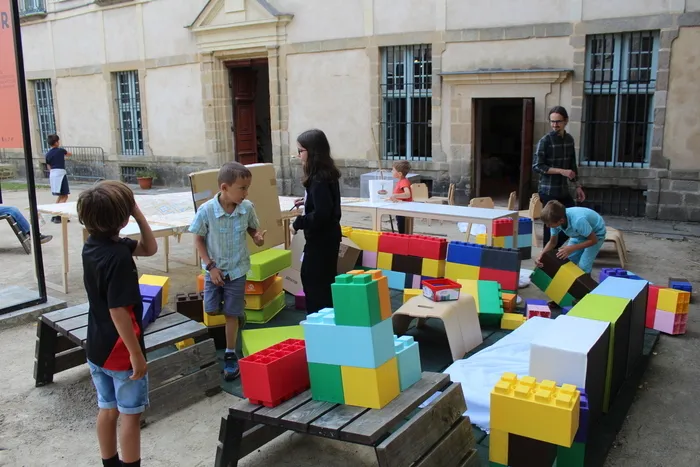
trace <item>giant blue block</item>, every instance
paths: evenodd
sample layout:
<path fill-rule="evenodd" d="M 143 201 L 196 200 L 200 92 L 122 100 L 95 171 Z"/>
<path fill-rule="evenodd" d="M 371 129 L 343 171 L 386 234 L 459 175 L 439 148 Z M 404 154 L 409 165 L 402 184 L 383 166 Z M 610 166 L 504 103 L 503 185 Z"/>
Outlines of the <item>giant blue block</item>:
<path fill-rule="evenodd" d="M 339 326 L 335 324 L 335 317 L 333 309 L 328 308 L 309 315 L 301 324 L 304 331 L 304 338 L 308 363 L 315 363 L 375 369 L 379 367 L 395 356 L 392 320 L 387 319 L 371 327 L 359 326 Z"/>
<path fill-rule="evenodd" d="M 398 290 L 402 290 L 406 288 L 406 275 L 405 273 L 388 270 L 382 270 L 382 274 L 387 277 L 388 283 L 390 289 Z"/>
<path fill-rule="evenodd" d="M 505 237 L 505 242 L 504 247 L 510 249 L 514 248 L 513 247 L 513 236 L 509 236 Z M 518 245 L 519 249 L 522 245 L 521 246 L 519 242 Z"/>
<path fill-rule="evenodd" d="M 140 291 L 142 298 L 142 302 L 148 302 L 153 304 L 153 308 L 151 312 L 153 322 L 159 317 L 162 309 L 162 287 L 153 285 L 139 284 Z"/>
<path fill-rule="evenodd" d="M 144 329 L 150 324 L 155 321 L 156 317 L 154 316 L 155 304 L 154 302 L 150 302 L 142 301 L 143 308 L 142 317 L 142 325 Z"/>
<path fill-rule="evenodd" d="M 481 245 L 457 241 L 453 241 L 448 244 L 447 255 L 447 261 L 449 262 L 473 266 L 482 266 L 482 258 L 483 246 Z"/>
<path fill-rule="evenodd" d="M 648 283 L 646 280 L 640 279 L 633 279 L 610 276 L 603 280 L 591 293 L 598 295 L 611 296 L 630 300 L 634 300 L 643 292 Z"/>
<path fill-rule="evenodd" d="M 394 345 L 397 358 L 400 384 L 400 389 L 402 392 L 421 379 L 422 371 L 418 343 L 414 341 L 413 337 L 409 336 L 404 336 L 400 337 L 394 336 Z"/>
<path fill-rule="evenodd" d="M 521 217 L 518 221 L 519 223 L 518 227 L 518 231 L 519 235 L 522 234 L 529 234 L 531 235 L 533 231 L 533 223 L 532 219 L 528 218 Z"/>
<path fill-rule="evenodd" d="M 527 247 L 531 247 L 532 245 L 532 233 L 528 234 L 524 234 L 520 233 L 518 235 L 518 248 Z"/>

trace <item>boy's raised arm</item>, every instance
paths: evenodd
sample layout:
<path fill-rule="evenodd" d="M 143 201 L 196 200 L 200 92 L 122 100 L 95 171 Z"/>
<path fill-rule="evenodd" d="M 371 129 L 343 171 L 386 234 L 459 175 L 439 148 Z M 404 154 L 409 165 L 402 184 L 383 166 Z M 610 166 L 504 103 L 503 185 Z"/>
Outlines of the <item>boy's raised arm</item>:
<path fill-rule="evenodd" d="M 146 257 L 155 255 L 158 249 L 157 243 L 153 233 L 145 217 L 138 206 L 139 205 L 135 205 L 132 214 L 138 225 L 141 233 L 141 237 L 133 253 L 133 256 L 142 256 Z"/>

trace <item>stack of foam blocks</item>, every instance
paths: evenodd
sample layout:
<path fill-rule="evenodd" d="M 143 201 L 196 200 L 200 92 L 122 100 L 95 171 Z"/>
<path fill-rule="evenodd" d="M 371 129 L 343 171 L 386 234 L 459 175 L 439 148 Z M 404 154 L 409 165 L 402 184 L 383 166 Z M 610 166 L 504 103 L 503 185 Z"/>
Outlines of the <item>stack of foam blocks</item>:
<path fill-rule="evenodd" d="M 513 242 L 514 233 L 513 226 L 513 220 L 509 218 L 500 219 L 494 220 L 492 225 L 493 245 L 495 247 L 513 249 Z M 531 259 L 532 255 L 532 246 L 533 224 L 532 219 L 526 218 L 519 218 L 518 225 L 518 235 L 517 248 L 520 252 L 521 260 Z M 482 245 L 487 245 L 487 234 L 480 234 L 476 236 L 476 243 Z"/>
<path fill-rule="evenodd" d="M 686 333 L 689 306 L 691 296 L 690 292 L 650 285 L 649 288 L 649 296 L 647 304 L 645 324 L 647 328 L 651 328 L 670 335 L 678 335 Z"/>
<path fill-rule="evenodd" d="M 419 235 L 409 235 L 353 229 L 349 237 L 362 251 L 362 266 L 371 269 L 380 269 L 388 279 L 390 288 L 394 289 L 415 288 L 421 288 L 422 279 L 444 278 L 447 244 L 446 239 Z"/>
<path fill-rule="evenodd" d="M 542 266 L 535 269 L 531 277 L 532 283 L 545 293 L 550 299 L 562 307 L 572 306 L 575 300 L 580 300 L 598 285 L 589 275 L 584 273 L 577 265 L 567 259 L 563 261 L 557 257 L 555 251 L 549 251 L 542 256 Z"/>
<path fill-rule="evenodd" d="M 142 322 L 144 328 L 156 320 L 160 314 L 163 308 L 167 305 L 169 284 L 169 278 L 164 276 L 146 275 L 145 274 L 140 277 L 139 282 L 140 291 L 142 298 L 143 307 Z"/>
<path fill-rule="evenodd" d="M 285 296 L 283 288 L 283 279 L 278 274 L 283 270 L 291 266 L 291 251 L 276 248 L 272 248 L 251 255 L 251 267 L 246 277 L 245 314 L 247 322 L 259 324 L 266 323 L 281 311 L 285 306 Z"/>
<path fill-rule="evenodd" d="M 421 370 L 418 345 L 409 335 L 397 338 L 393 334 L 388 280 L 378 269 L 337 276 L 332 288 L 334 308 L 311 314 L 302 323 L 313 400 L 371 408 L 380 409 L 421 378 Z"/>
<path fill-rule="evenodd" d="M 488 281 L 494 281 L 499 283 L 502 290 L 507 293 L 517 294 L 519 281 L 520 257 L 518 250 L 485 246 L 463 242 L 454 241 L 449 243 L 447 250 L 447 260 L 445 268 L 445 277 L 456 281 L 460 279 Z"/>
<path fill-rule="evenodd" d="M 495 327 L 499 326 L 504 315 L 502 295 L 500 284 L 494 281 L 478 280 L 458 279 L 457 281 L 462 287 L 460 292 L 472 296 L 476 305 L 479 318 L 479 322 L 482 327 Z"/>

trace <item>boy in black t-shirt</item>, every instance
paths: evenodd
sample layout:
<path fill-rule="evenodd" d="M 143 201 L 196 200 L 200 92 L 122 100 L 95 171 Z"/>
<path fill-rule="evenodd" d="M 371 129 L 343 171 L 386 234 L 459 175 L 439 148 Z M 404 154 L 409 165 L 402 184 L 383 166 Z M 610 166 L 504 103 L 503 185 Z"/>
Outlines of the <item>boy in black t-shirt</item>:
<path fill-rule="evenodd" d="M 132 256 L 153 256 L 157 251 L 157 245 L 151 229 L 136 203 L 131 189 L 123 183 L 115 181 L 103 181 L 81 193 L 77 203 L 78 218 L 90 233 L 82 252 L 85 286 L 89 303 L 88 326 L 86 353 L 98 401 L 97 432 L 103 466 L 140 466 L 140 416 L 148 404 L 148 383 L 142 320 L 142 299 L 139 288 L 138 275 Z M 120 230 L 127 225 L 130 217 L 134 218 L 140 227 L 141 241 L 118 237 Z M 123 457 L 120 461 L 117 449 L 117 422 L 121 413 L 120 442 Z"/>
<path fill-rule="evenodd" d="M 51 149 L 46 153 L 45 158 L 48 170 L 50 168 L 50 186 L 53 195 L 57 196 L 57 204 L 67 202 L 70 191 L 68 183 L 65 161 L 65 157 L 70 157 L 72 154 L 60 146 L 60 138 L 55 134 L 47 136 L 47 142 Z M 61 216 L 55 216 L 51 218 L 53 223 L 61 223 Z"/>

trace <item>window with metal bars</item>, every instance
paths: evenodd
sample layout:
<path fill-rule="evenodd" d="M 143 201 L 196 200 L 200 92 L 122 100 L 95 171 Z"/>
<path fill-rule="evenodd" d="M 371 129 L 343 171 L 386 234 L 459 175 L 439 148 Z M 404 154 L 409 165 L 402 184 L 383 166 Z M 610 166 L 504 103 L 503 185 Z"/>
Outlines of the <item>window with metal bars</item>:
<path fill-rule="evenodd" d="M 431 135 L 432 91 L 432 54 L 430 45 L 388 46 L 381 49 L 382 71 L 381 91 L 383 103 L 381 127 L 382 136 L 381 140 L 382 156 L 386 159 L 430 160 L 432 144 Z"/>
<path fill-rule="evenodd" d="M 46 153 L 49 149 L 47 140 L 48 136 L 56 133 L 56 128 L 54 106 L 53 99 L 52 84 L 50 79 L 34 80 L 34 89 L 36 105 L 38 128 L 42 151 Z"/>
<path fill-rule="evenodd" d="M 658 57 L 658 31 L 641 31 L 617 34 L 593 35 L 588 37 L 584 89 L 585 93 L 583 109 L 583 135 L 581 151 L 581 164 L 597 166 L 645 167 L 649 162 L 654 116 L 654 102 Z"/>
<path fill-rule="evenodd" d="M 19 12 L 20 16 L 35 14 L 46 13 L 46 4 L 45 0 L 18 0 Z"/>
<path fill-rule="evenodd" d="M 139 79 L 137 71 L 126 71 L 116 73 L 116 90 L 117 96 L 116 101 L 119 120 L 119 128 L 121 139 L 121 153 L 124 155 L 144 155 L 144 149 L 140 95 Z"/>

